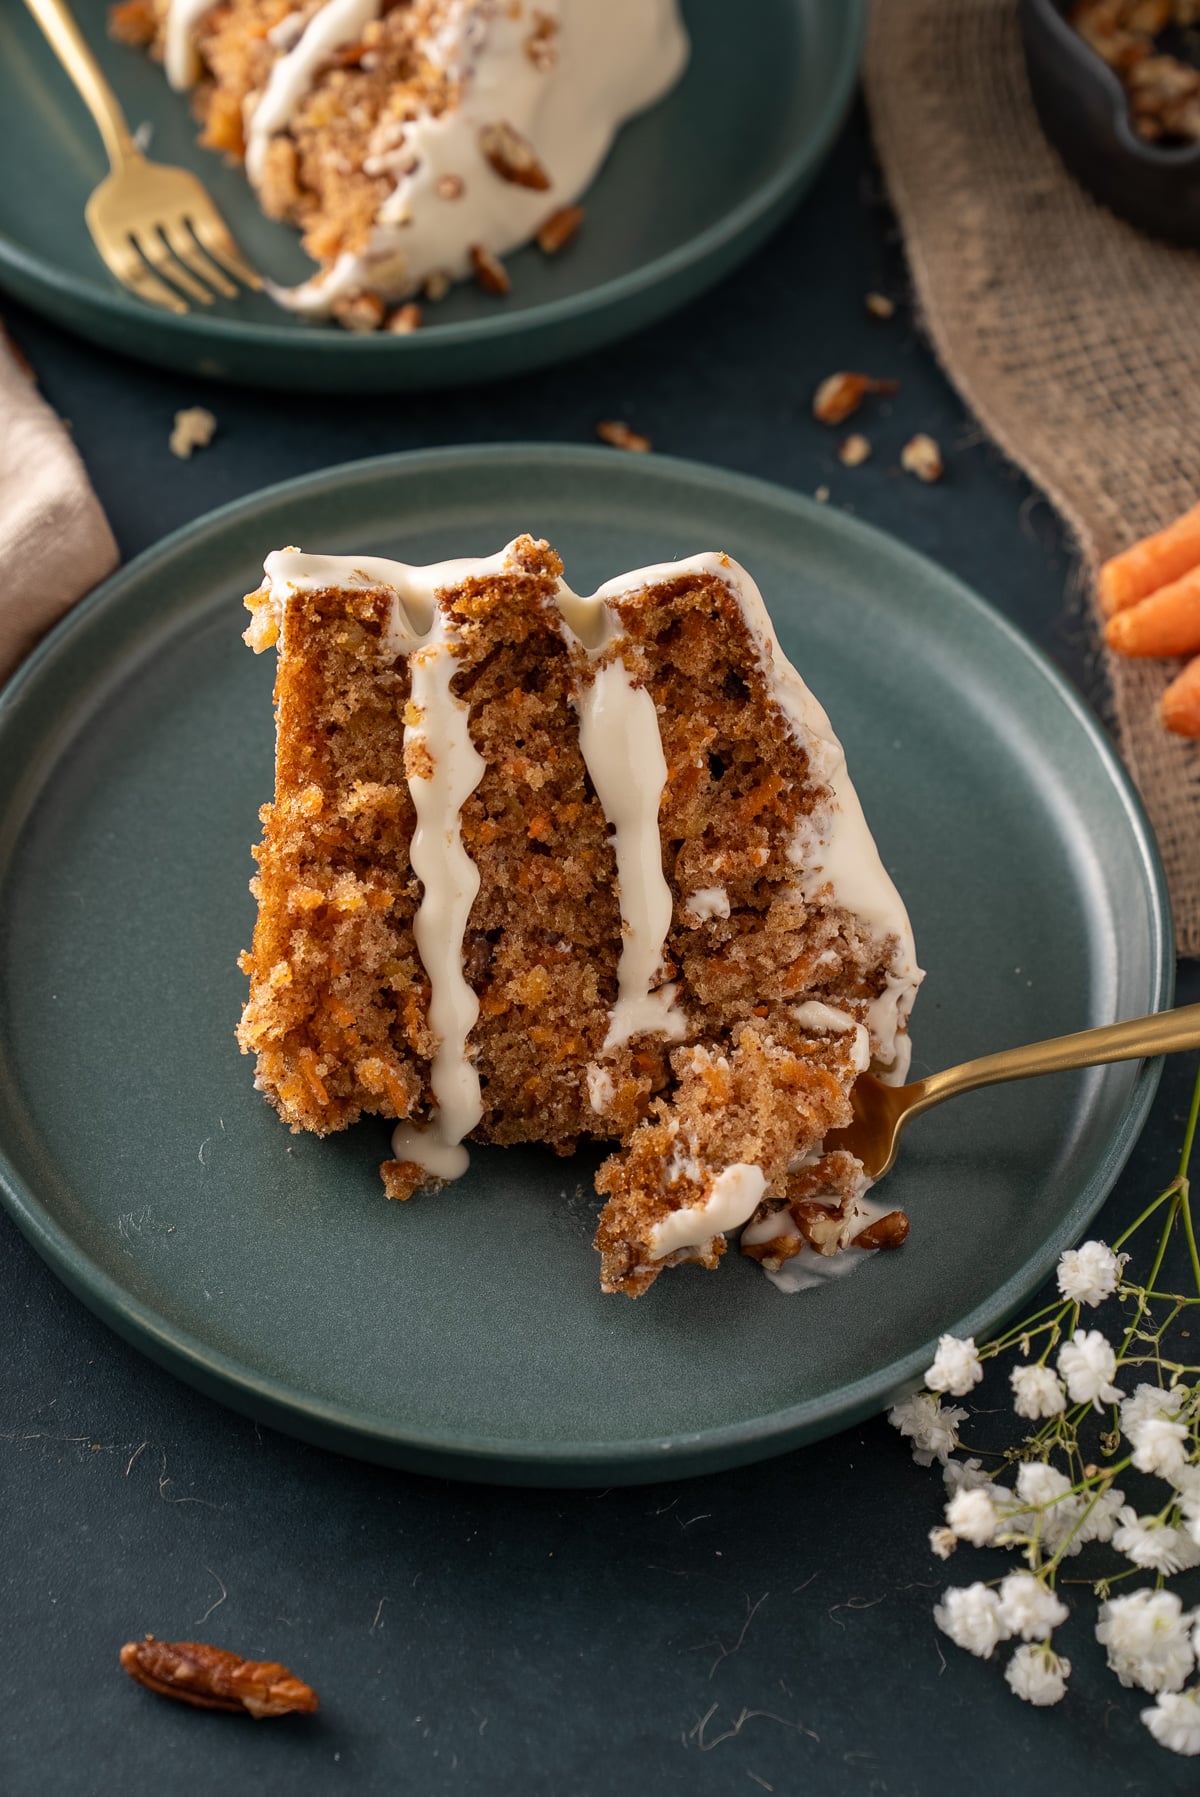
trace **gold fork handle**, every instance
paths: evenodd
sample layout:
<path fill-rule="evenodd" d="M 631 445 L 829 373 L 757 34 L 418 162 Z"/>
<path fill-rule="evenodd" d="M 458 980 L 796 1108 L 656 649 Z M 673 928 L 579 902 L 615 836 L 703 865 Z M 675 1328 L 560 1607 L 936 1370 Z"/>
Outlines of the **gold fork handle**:
<path fill-rule="evenodd" d="M 914 1084 L 917 1093 L 910 1116 L 948 1098 L 987 1085 L 1048 1073 L 1125 1060 L 1146 1058 L 1200 1047 L 1200 1003 L 1166 1012 L 1100 1027 L 985 1056 L 932 1075 Z"/>
<path fill-rule="evenodd" d="M 28 6 L 87 106 L 98 128 L 114 172 L 124 162 L 140 156 L 118 102 L 92 51 L 87 44 L 65 0 L 25 0 Z"/>

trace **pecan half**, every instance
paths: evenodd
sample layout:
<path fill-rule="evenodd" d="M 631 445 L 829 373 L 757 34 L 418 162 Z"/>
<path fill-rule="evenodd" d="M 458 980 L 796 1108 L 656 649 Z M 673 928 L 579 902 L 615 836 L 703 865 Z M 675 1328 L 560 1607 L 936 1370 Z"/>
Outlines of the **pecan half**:
<path fill-rule="evenodd" d="M 295 1712 L 315 1712 L 320 1705 L 315 1692 L 280 1663 L 245 1661 L 239 1655 L 198 1642 L 165 1643 L 148 1634 L 141 1642 L 128 1643 L 120 1649 L 120 1663 L 129 1675 L 148 1690 L 200 1707 L 250 1715 L 257 1719 Z"/>
<path fill-rule="evenodd" d="M 508 123 L 500 123 L 482 127 L 479 136 L 480 149 L 483 155 L 498 175 L 508 182 L 541 191 L 550 189 L 551 178 L 538 159 L 531 145 Z"/>
<path fill-rule="evenodd" d="M 889 1249 L 899 1247 L 906 1239 L 909 1233 L 909 1219 L 904 1211 L 896 1210 L 878 1218 L 853 1238 L 853 1246 L 865 1249 Z"/>

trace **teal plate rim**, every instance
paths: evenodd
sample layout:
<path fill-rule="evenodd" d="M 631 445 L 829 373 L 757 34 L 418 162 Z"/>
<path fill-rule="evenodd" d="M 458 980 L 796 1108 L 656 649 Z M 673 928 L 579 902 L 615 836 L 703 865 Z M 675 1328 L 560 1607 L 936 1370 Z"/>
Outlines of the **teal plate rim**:
<path fill-rule="evenodd" d="M 0 233 L 0 286 L 60 323 L 150 362 L 177 366 L 193 349 L 232 352 L 236 361 L 226 368 L 206 361 L 197 371 L 242 383 L 280 385 L 277 373 L 236 365 L 242 356 L 258 351 L 283 352 L 288 362 L 316 359 L 315 378 L 304 384 L 337 391 L 337 370 L 345 369 L 352 385 L 390 369 L 398 388 L 427 384 L 418 370 L 457 352 L 465 358 L 459 377 L 434 370 L 430 384 L 451 386 L 481 376 L 477 352 L 492 343 L 512 346 L 511 354 L 497 358 L 493 379 L 548 365 L 600 346 L 656 320 L 714 284 L 768 235 L 823 162 L 845 117 L 858 77 L 866 31 L 868 0 L 840 0 L 835 54 L 820 109 L 769 178 L 694 237 L 636 267 L 586 290 L 507 313 L 427 325 L 411 334 L 357 333 L 296 323 L 260 324 L 193 311 L 179 317 L 137 301 L 98 270 L 95 283 L 58 267 Z M 153 328 L 138 348 L 137 329 L 149 320 Z"/>
<path fill-rule="evenodd" d="M 74 1294 L 120 1336 L 186 1382 L 237 1411 L 319 1446 L 385 1465 L 472 1481 L 533 1486 L 580 1486 L 651 1482 L 717 1471 L 786 1451 L 853 1425 L 916 1386 L 933 1349 L 930 1342 L 817 1399 L 710 1429 L 616 1442 L 516 1442 L 510 1438 L 386 1427 L 373 1416 L 315 1398 L 281 1380 L 248 1373 L 238 1361 L 185 1330 L 167 1325 L 79 1251 L 14 1168 L 0 1141 L 0 1200 L 34 1249 Z M 771 504 L 846 541 L 864 541 L 921 574 L 930 569 L 1047 681 L 1088 741 L 1122 802 L 1151 900 L 1151 1011 L 1168 1007 L 1174 995 L 1175 967 L 1169 896 L 1157 845 L 1141 800 L 1096 717 L 1049 659 L 1009 621 L 963 583 L 887 533 L 764 480 L 677 458 L 657 456 L 646 460 L 645 472 Z M 199 517 L 151 546 L 88 595 L 49 633 L 0 692 L 0 751 L 26 696 L 57 661 L 82 623 L 121 599 L 124 588 L 181 551 L 269 504 L 373 477 L 542 457 L 588 469 L 612 464 L 611 450 L 555 443 L 518 442 L 395 453 L 344 463 L 268 486 Z M 1145 1062 L 1101 1161 L 1036 1255 L 971 1311 L 947 1324 L 955 1335 L 976 1336 L 996 1326 L 1042 1283 L 1062 1251 L 1096 1215 L 1124 1166 L 1147 1117 L 1159 1081 L 1162 1060 Z"/>

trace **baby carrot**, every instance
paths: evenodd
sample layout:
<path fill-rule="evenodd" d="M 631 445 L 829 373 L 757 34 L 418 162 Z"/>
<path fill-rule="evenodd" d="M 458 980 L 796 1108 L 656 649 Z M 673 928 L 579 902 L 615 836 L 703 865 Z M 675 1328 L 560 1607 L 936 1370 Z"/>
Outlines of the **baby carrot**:
<path fill-rule="evenodd" d="M 1169 657 L 1200 652 L 1200 569 L 1199 565 L 1181 578 L 1161 587 L 1145 598 L 1110 617 L 1105 629 L 1105 638 L 1110 648 L 1124 655 L 1142 657 Z"/>
<path fill-rule="evenodd" d="M 1196 656 L 1171 683 L 1163 694 L 1160 707 L 1162 719 L 1168 730 L 1176 734 L 1192 738 L 1200 738 L 1200 656 Z"/>
<path fill-rule="evenodd" d="M 1108 617 L 1145 598 L 1160 587 L 1175 581 L 1200 563 L 1200 503 L 1164 529 L 1141 540 L 1103 564 L 1099 576 L 1099 596 L 1103 612 Z"/>

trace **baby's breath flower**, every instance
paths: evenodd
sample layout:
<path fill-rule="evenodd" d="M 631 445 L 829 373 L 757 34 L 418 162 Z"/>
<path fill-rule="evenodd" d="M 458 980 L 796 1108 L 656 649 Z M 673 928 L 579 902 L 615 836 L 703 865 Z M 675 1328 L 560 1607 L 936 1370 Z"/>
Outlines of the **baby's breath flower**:
<path fill-rule="evenodd" d="M 957 1645 L 982 1658 L 989 1658 L 998 1643 L 1008 1638 L 1009 1631 L 1001 1615 L 999 1599 L 995 1591 L 978 1581 L 968 1587 L 948 1587 L 933 1612 L 935 1623 Z"/>
<path fill-rule="evenodd" d="M 1065 1251 L 1060 1258 L 1057 1275 L 1059 1289 L 1064 1299 L 1092 1306 L 1096 1306 L 1115 1292 L 1126 1256 L 1119 1256 L 1100 1241 L 1088 1241 L 1076 1249 Z"/>
<path fill-rule="evenodd" d="M 1078 1403 L 1091 1402 L 1098 1411 L 1103 1403 L 1119 1401 L 1123 1394 L 1111 1383 L 1117 1368 L 1115 1350 L 1099 1330 L 1077 1330 L 1070 1341 L 1061 1348 L 1058 1358 L 1058 1368 L 1064 1379 L 1071 1399 Z"/>
<path fill-rule="evenodd" d="M 1171 1421 L 1164 1417 L 1149 1417 L 1130 1423 L 1125 1432 L 1133 1451 L 1132 1460 L 1134 1467 L 1143 1472 L 1157 1475 L 1173 1483 L 1185 1467 L 1188 1430 L 1184 1424 Z"/>
<path fill-rule="evenodd" d="M 936 1457 L 944 1466 L 957 1443 L 956 1427 L 968 1417 L 966 1411 L 954 1406 L 942 1409 L 939 1398 L 927 1392 L 921 1392 L 888 1411 L 889 1422 L 912 1442 L 913 1459 L 918 1465 L 929 1466 Z"/>
<path fill-rule="evenodd" d="M 992 1481 L 982 1467 L 981 1461 L 974 1456 L 963 1460 L 948 1459 L 943 1465 L 943 1478 L 946 1490 L 951 1495 L 960 1490 L 991 1487 Z"/>
<path fill-rule="evenodd" d="M 946 1521 L 957 1537 L 968 1541 L 978 1547 L 986 1546 L 993 1540 L 999 1518 L 990 1491 L 982 1488 L 960 1490 L 950 1498 L 945 1508 Z"/>
<path fill-rule="evenodd" d="M 1101 1605 L 1095 1638 L 1106 1648 L 1108 1663 L 1124 1687 L 1137 1686 L 1152 1693 L 1179 1691 L 1193 1667 L 1193 1651 L 1188 1636 L 1188 1618 L 1183 1616 L 1180 1598 L 1175 1592 L 1143 1590 L 1109 1599 Z"/>
<path fill-rule="evenodd" d="M 1200 1547 L 1184 1529 L 1170 1526 L 1154 1516 L 1138 1516 L 1131 1506 L 1124 1506 L 1119 1513 L 1118 1524 L 1112 1537 L 1113 1546 L 1137 1565 L 1171 1576 L 1200 1563 Z"/>
<path fill-rule="evenodd" d="M 952 1396 L 961 1397 L 967 1395 L 983 1377 L 983 1370 L 973 1338 L 960 1339 L 948 1334 L 942 1334 L 934 1361 L 925 1374 L 925 1383 L 931 1391 L 945 1392 Z"/>
<path fill-rule="evenodd" d="M 1017 1416 L 1033 1420 L 1052 1416 L 1061 1413 L 1065 1407 L 1065 1395 L 1061 1382 L 1050 1367 L 1035 1364 L 1013 1367 L 1010 1378 L 1014 1396 L 1014 1409 Z"/>
<path fill-rule="evenodd" d="M 936 1526 L 929 1531 L 929 1543 L 932 1551 L 939 1559 L 948 1560 L 958 1546 L 958 1537 L 953 1528 L 946 1526 Z"/>
<path fill-rule="evenodd" d="M 1179 1754 L 1190 1757 L 1200 1755 L 1200 1687 L 1195 1687 L 1185 1692 L 1160 1694 L 1155 1704 L 1141 1711 L 1141 1719 L 1160 1744 Z"/>
<path fill-rule="evenodd" d="M 1026 1641 L 1045 1641 L 1053 1630 L 1067 1620 L 1069 1610 L 1044 1583 L 1029 1572 L 1015 1572 L 1004 1578 L 999 1589 L 1001 1615 L 1011 1634 L 1020 1636 Z"/>
<path fill-rule="evenodd" d="M 1124 1491 L 1111 1487 L 1096 1498 L 1089 1496 L 1075 1500 L 1083 1506 L 1084 1513 L 1075 1539 L 1081 1546 L 1093 1540 L 1108 1542 L 1112 1539 L 1124 1501 Z"/>
<path fill-rule="evenodd" d="M 1137 1386 L 1133 1394 L 1123 1399 L 1120 1406 L 1120 1424 L 1122 1432 L 1128 1436 L 1143 1421 L 1151 1418 L 1169 1415 L 1178 1409 L 1178 1403 L 1165 1391 L 1157 1385 L 1141 1382 Z"/>
<path fill-rule="evenodd" d="M 1017 1696 L 1036 1706 L 1043 1707 L 1058 1703 L 1065 1694 L 1066 1682 L 1071 1670 L 1071 1661 L 1056 1654 L 1048 1646 L 1027 1644 L 1016 1649 L 1005 1670 L 1006 1681 Z"/>

